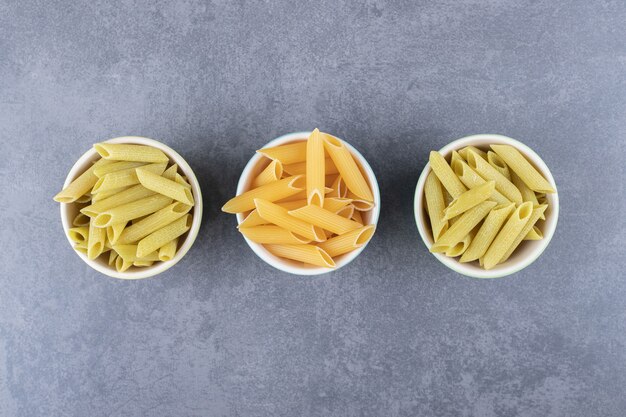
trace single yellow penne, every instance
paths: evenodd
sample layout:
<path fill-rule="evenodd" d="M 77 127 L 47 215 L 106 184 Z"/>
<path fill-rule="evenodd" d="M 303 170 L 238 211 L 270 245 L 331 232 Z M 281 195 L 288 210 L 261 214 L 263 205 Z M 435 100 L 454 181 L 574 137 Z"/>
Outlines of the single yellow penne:
<path fill-rule="evenodd" d="M 459 155 L 466 161 L 467 161 L 467 152 L 470 150 L 474 151 L 474 152 L 485 160 L 487 160 L 487 153 L 484 151 L 476 147 L 469 145 L 471 146 L 467 146 L 462 149 L 458 151 Z"/>
<path fill-rule="evenodd" d="M 329 134 L 324 134 L 324 145 L 330 157 L 336 165 L 342 179 L 345 183 L 347 188 L 360 198 L 369 201 L 373 201 L 374 197 L 368 184 L 360 169 L 349 150 L 342 141 Z M 345 197 L 342 194 L 337 197 Z"/>
<path fill-rule="evenodd" d="M 104 249 L 104 245 L 106 237 L 106 229 L 96 227 L 93 220 L 92 222 L 91 220 L 89 228 L 88 244 L 87 246 L 88 250 L 87 255 L 90 260 L 96 259 L 99 255 L 103 253 Z"/>
<path fill-rule="evenodd" d="M 331 186 L 331 190 L 326 193 L 326 197 L 346 198 L 348 193 L 348 189 L 345 184 L 341 176 L 337 176 Z"/>
<path fill-rule="evenodd" d="M 281 179 L 283 174 L 283 169 L 282 164 L 279 160 L 274 160 L 254 179 L 252 183 L 251 188 L 256 188 L 261 186 Z"/>
<path fill-rule="evenodd" d="M 543 238 L 543 234 L 541 230 L 536 226 L 533 226 L 523 239 L 524 240 L 540 240 Z"/>
<path fill-rule="evenodd" d="M 156 250 L 143 255 L 139 255 L 139 245 L 114 245 L 113 250 L 117 252 L 120 257 L 126 260 L 131 262 L 140 261 L 158 261 L 159 257 Z"/>
<path fill-rule="evenodd" d="M 285 245 L 273 244 L 264 245 L 269 252 L 276 256 L 302 262 L 308 264 L 332 268 L 335 268 L 335 263 L 332 258 L 322 249 L 316 246 L 303 244 L 299 245 L 289 244 Z"/>
<path fill-rule="evenodd" d="M 431 151 L 429 157 L 429 163 L 431 168 L 443 186 L 450 194 L 454 198 L 459 197 L 463 192 L 467 191 L 467 189 L 455 174 L 450 166 L 445 159 L 439 152 Z"/>
<path fill-rule="evenodd" d="M 490 197 L 495 189 L 495 181 L 489 181 L 463 193 L 457 198 L 452 201 L 444 211 L 444 220 L 448 220 L 457 216 L 476 206 Z"/>
<path fill-rule="evenodd" d="M 235 213 L 246 212 L 255 208 L 254 199 L 262 199 L 270 202 L 274 202 L 295 195 L 301 191 L 305 191 L 306 185 L 305 176 L 299 176 L 289 177 L 281 180 L 272 182 L 257 188 L 252 189 L 241 194 L 231 199 L 222 207 L 222 211 L 229 213 Z"/>
<path fill-rule="evenodd" d="M 128 261 L 124 259 L 120 256 L 118 256 L 115 260 L 115 264 L 117 272 L 124 272 L 127 270 L 132 266 L 133 266 L 133 262 L 132 261 Z"/>
<path fill-rule="evenodd" d="M 464 161 L 457 160 L 451 165 L 454 172 L 465 186 L 469 189 L 471 189 L 488 182 L 479 175 Z M 490 197 L 490 199 L 500 204 L 507 204 L 512 202 L 495 189 Z"/>
<path fill-rule="evenodd" d="M 269 222 L 263 219 L 258 213 L 256 209 L 252 211 L 251 211 L 237 227 L 239 228 L 259 226 L 260 225 L 269 224 Z"/>
<path fill-rule="evenodd" d="M 296 163 L 302 162 L 306 160 L 306 155 L 307 141 L 301 141 L 295 143 L 257 150 L 258 153 L 267 157 L 273 160 L 280 160 L 283 166 Z"/>
<path fill-rule="evenodd" d="M 534 191 L 531 190 L 519 177 L 515 172 L 510 172 L 512 183 L 517 187 L 520 192 L 522 196 L 523 201 L 529 201 L 535 205 L 539 204 L 536 196 Z"/>
<path fill-rule="evenodd" d="M 138 267 L 145 267 L 152 266 L 154 263 L 154 261 L 148 261 L 138 260 L 140 261 L 135 261 L 133 262 L 133 266 Z"/>
<path fill-rule="evenodd" d="M 68 230 L 68 235 L 73 242 L 77 244 L 85 244 L 88 242 L 89 230 L 89 226 L 83 226 L 79 227 L 73 227 Z"/>
<path fill-rule="evenodd" d="M 260 226 L 238 229 L 245 237 L 254 242 L 262 244 L 306 244 L 311 242 L 311 240 L 298 235 L 281 227 L 273 225 L 260 225 Z"/>
<path fill-rule="evenodd" d="M 344 254 L 361 247 L 368 243 L 375 231 L 375 225 L 367 225 L 351 231 L 342 235 L 337 236 L 319 244 L 318 247 L 322 249 L 332 257 Z"/>
<path fill-rule="evenodd" d="M 121 223 L 117 223 L 107 227 L 106 230 L 107 234 L 107 238 L 111 245 L 115 245 L 117 242 L 120 236 L 123 232 L 127 224 L 127 222 L 123 222 Z"/>
<path fill-rule="evenodd" d="M 470 149 L 467 154 L 468 161 L 467 162 L 470 167 L 486 180 L 494 180 L 495 182 L 496 189 L 508 199 L 517 204 L 522 203 L 522 198 L 518 189 L 505 177 L 497 170 L 491 166 L 488 162 L 483 159 Z"/>
<path fill-rule="evenodd" d="M 119 238 L 118 244 L 130 244 L 138 241 L 150 234 L 162 228 L 183 216 L 191 210 L 191 206 L 179 202 L 175 202 L 149 215 L 138 222 L 133 224 L 125 229 Z"/>
<path fill-rule="evenodd" d="M 127 144 L 98 143 L 93 146 L 96 151 L 103 158 L 109 160 L 146 162 L 153 163 L 165 163 L 169 161 L 169 158 L 160 150 L 151 146 Z"/>
<path fill-rule="evenodd" d="M 137 249 L 137 254 L 139 257 L 143 257 L 147 254 L 154 252 L 168 242 L 179 237 L 185 233 L 190 229 L 192 221 L 192 217 L 189 213 L 164 227 L 152 233 L 139 241 Z"/>
<path fill-rule="evenodd" d="M 177 201 L 190 206 L 194 206 L 194 199 L 191 190 L 171 180 L 169 180 L 159 175 L 156 175 L 142 168 L 135 169 L 140 182 L 145 188 L 146 188 Z"/>
<path fill-rule="evenodd" d="M 180 184 L 187 188 L 191 189 L 191 185 L 189 183 L 186 178 L 177 173 L 175 177 L 175 181 Z"/>
<path fill-rule="evenodd" d="M 454 167 L 453 166 L 456 161 L 463 161 L 463 159 L 456 150 L 454 150 L 451 152 L 450 167 Z"/>
<path fill-rule="evenodd" d="M 510 203 L 506 205 L 500 205 L 491 210 L 484 221 L 470 245 L 464 253 L 459 262 L 469 262 L 483 257 L 489 247 L 505 222 L 515 207 L 515 203 Z"/>
<path fill-rule="evenodd" d="M 73 248 L 78 252 L 80 252 L 86 255 L 88 254 L 88 250 L 86 246 L 84 245 L 75 245 Z"/>
<path fill-rule="evenodd" d="M 281 227 L 307 239 L 314 241 L 320 242 L 325 240 L 325 234 L 321 228 L 289 215 L 288 210 L 266 200 L 258 199 L 254 200 L 258 214 L 265 220 L 270 223 Z"/>
<path fill-rule="evenodd" d="M 349 190 L 348 191 L 346 197 L 351 200 L 352 200 L 351 204 L 354 206 L 355 210 L 364 211 L 369 211 L 369 210 L 373 209 L 374 205 L 375 205 L 373 201 L 369 201 L 361 198 L 357 196 Z"/>
<path fill-rule="evenodd" d="M 98 178 L 102 178 L 105 175 L 114 172 L 131 169 L 143 166 L 148 163 L 143 162 L 121 161 L 112 161 L 112 163 L 97 167 L 94 171 L 94 173 Z"/>
<path fill-rule="evenodd" d="M 103 228 L 118 223 L 127 222 L 138 217 L 153 213 L 171 204 L 172 199 L 166 196 L 159 194 L 154 195 L 106 210 L 99 213 L 92 221 L 95 226 Z"/>
<path fill-rule="evenodd" d="M 483 267 L 488 270 L 496 266 L 520 233 L 532 215 L 533 209 L 533 205 L 529 202 L 525 202 L 515 209 L 495 238 L 489 247 L 483 258 Z"/>
<path fill-rule="evenodd" d="M 445 218 L 444 209 L 445 211 L 445 203 L 442 186 L 434 171 L 430 171 L 425 182 L 424 191 L 429 218 L 434 241 L 436 242 L 442 234 L 446 232 L 449 226 L 449 222 Z"/>
<path fill-rule="evenodd" d="M 109 266 L 113 266 L 115 263 L 116 258 L 117 260 L 118 254 L 115 250 L 111 250 L 109 253 L 109 257 L 108 264 Z"/>
<path fill-rule="evenodd" d="M 100 212 L 105 211 L 114 207 L 119 206 L 141 199 L 154 195 L 157 193 L 147 189 L 140 184 L 138 184 L 100 201 L 94 203 L 81 209 L 80 212 L 90 217 L 96 217 Z"/>
<path fill-rule="evenodd" d="M 552 193 L 556 192 L 552 186 L 530 163 L 517 149 L 509 145 L 497 145 L 495 144 L 490 146 L 506 163 L 512 171 L 516 173 L 530 189 L 537 192 Z"/>
<path fill-rule="evenodd" d="M 74 218 L 72 222 L 73 226 L 79 227 L 84 226 L 89 226 L 90 218 L 84 214 L 79 212 Z"/>
<path fill-rule="evenodd" d="M 159 248 L 158 252 L 158 256 L 160 261 L 168 261 L 174 258 L 177 250 L 178 242 L 179 238 L 175 238 Z"/>
<path fill-rule="evenodd" d="M 314 225 L 337 234 L 343 234 L 360 227 L 360 224 L 342 216 L 315 205 L 307 205 L 307 206 L 294 210 L 288 212 L 288 214 L 303 221 Z"/>
<path fill-rule="evenodd" d="M 100 192 L 92 195 L 91 204 L 101 201 L 119 193 L 120 193 L 133 187 L 134 186 L 126 186 L 128 187 L 123 187 Z"/>
<path fill-rule="evenodd" d="M 488 163 L 510 181 L 511 181 L 511 173 L 509 168 L 503 160 L 496 153 L 492 151 L 488 151 L 487 155 L 487 159 Z"/>
<path fill-rule="evenodd" d="M 172 181 L 176 181 L 176 176 L 180 174 L 177 173 L 178 168 L 178 164 L 173 164 L 173 165 L 169 167 L 162 173 L 162 177 L 164 178 Z"/>
<path fill-rule="evenodd" d="M 307 141 L 306 170 L 306 179 L 307 203 L 323 207 L 324 200 L 325 178 L 325 159 L 324 140 L 317 127 L 310 135 Z"/>
<path fill-rule="evenodd" d="M 548 205 L 542 204 L 544 205 L 533 206 L 532 214 L 524 227 L 517 236 L 513 242 L 510 246 L 506 251 L 499 261 L 499 263 L 505 262 L 511 255 L 518 246 L 528 234 L 535 224 L 541 218 L 548 207 Z"/>
<path fill-rule="evenodd" d="M 453 246 L 449 247 L 445 252 L 445 255 L 449 257 L 456 257 L 460 256 L 467 250 L 471 243 L 473 239 L 472 232 L 466 236 L 462 240 Z"/>
<path fill-rule="evenodd" d="M 324 199 L 324 204 L 323 208 L 331 212 L 336 213 L 340 210 L 354 202 L 348 198 L 329 197 Z M 305 206 L 307 204 L 303 204 L 301 207 Z M 300 207 L 295 207 L 291 209 L 299 208 Z"/>
<path fill-rule="evenodd" d="M 92 200 L 92 196 L 93 197 L 91 193 L 88 193 L 76 199 L 75 203 L 83 204 L 88 203 Z"/>
<path fill-rule="evenodd" d="M 94 170 L 100 166 L 107 164 L 109 162 L 101 159 L 97 161 L 83 173 L 74 180 L 65 188 L 54 197 L 54 200 L 61 203 L 70 203 L 74 202 L 79 198 L 88 193 L 96 183 L 98 181 L 98 177 L 94 174 Z"/>
<path fill-rule="evenodd" d="M 353 211 L 352 220 L 353 220 L 362 225 L 364 225 L 364 222 L 360 211 L 355 210 Z"/>
<path fill-rule="evenodd" d="M 284 171 L 285 172 L 290 175 L 302 175 L 306 174 L 306 161 L 300 162 L 282 166 Z M 337 168 L 331 158 L 328 157 L 324 159 L 325 173 L 326 177 L 333 175 L 338 174 Z"/>
<path fill-rule="evenodd" d="M 461 215 L 458 219 L 452 223 L 446 232 L 442 234 L 440 238 L 430 249 L 431 252 L 444 252 L 458 243 L 468 235 L 472 230 L 491 210 L 497 203 L 489 201 L 484 201 Z"/>
<path fill-rule="evenodd" d="M 346 219 L 351 220 L 356 210 L 352 204 L 349 205 L 341 209 L 336 212 L 337 215 Z M 360 227 L 363 224 L 359 224 Z"/>
<path fill-rule="evenodd" d="M 92 190 L 92 193 L 97 193 L 126 187 L 140 183 L 137 173 L 137 167 L 113 172 L 105 175 L 97 181 Z M 160 176 L 165 169 L 167 163 L 156 163 L 142 166 L 140 169 L 151 172 Z"/>

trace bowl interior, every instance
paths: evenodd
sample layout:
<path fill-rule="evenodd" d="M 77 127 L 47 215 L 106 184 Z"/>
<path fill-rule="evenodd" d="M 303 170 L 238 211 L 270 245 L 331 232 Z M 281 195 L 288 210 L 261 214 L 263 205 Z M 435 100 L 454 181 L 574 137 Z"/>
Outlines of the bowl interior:
<path fill-rule="evenodd" d="M 367 245 L 345 254 L 334 257 L 336 268 L 332 269 L 303 264 L 299 262 L 277 257 L 265 249 L 263 245 L 251 241 L 243 236 L 246 241 L 256 254 L 271 265 L 286 272 L 302 275 L 316 275 L 334 271 L 347 264 L 359 255 Z M 371 168 L 363 156 L 347 142 L 343 141 L 349 149 L 374 195 L 375 208 L 366 212 L 361 212 L 364 224 L 377 224 L 380 208 L 380 193 L 375 176 Z M 259 154 L 255 154 L 243 171 L 238 186 L 237 195 L 249 190 L 254 179 L 271 163 L 269 159 Z M 306 141 L 311 132 L 299 132 L 280 137 L 266 144 L 263 148 L 285 145 L 292 143 Z M 241 223 L 250 212 L 237 214 L 237 223 Z"/>
<path fill-rule="evenodd" d="M 89 259 L 84 253 L 73 250 L 81 259 L 95 269 L 102 273 L 116 278 L 131 279 L 147 278 L 158 274 L 168 269 L 178 262 L 192 246 L 200 227 L 202 214 L 202 197 L 197 178 L 185 160 L 176 151 L 161 143 L 151 139 L 139 137 L 122 137 L 104 141 L 110 143 L 122 143 L 146 145 L 161 149 L 170 159 L 169 164 L 178 163 L 178 172 L 182 175 L 186 176 L 192 188 L 195 204 L 191 210 L 192 218 L 192 225 L 189 231 L 179 238 L 178 249 L 175 256 L 171 260 L 163 262 L 155 262 L 152 266 L 139 268 L 132 266 L 124 272 L 118 272 L 114 266 L 108 266 L 108 257 L 106 253 L 93 260 Z M 91 166 L 91 164 L 100 158 L 94 149 L 90 149 L 76 163 L 68 175 L 64 184 L 64 188 Z M 64 233 L 73 248 L 73 243 L 68 236 L 68 229 L 73 227 L 72 222 L 81 209 L 89 204 L 72 203 L 68 204 L 61 204 L 61 213 Z"/>
<path fill-rule="evenodd" d="M 485 270 L 480 267 L 477 262 L 462 263 L 456 258 L 452 258 L 440 253 L 433 254 L 437 259 L 455 271 L 468 276 L 479 278 L 497 278 L 512 274 L 531 264 L 545 250 L 555 232 L 558 216 L 559 205 L 557 193 L 545 195 L 549 206 L 545 213 L 546 220 L 537 222 L 536 226 L 542 231 L 543 239 L 534 241 L 523 241 L 506 262 L 496 265 L 492 270 Z M 458 150 L 466 146 L 471 145 L 486 151 L 490 144 L 505 144 L 512 145 L 522 153 L 528 160 L 552 185 L 556 190 L 556 184 L 547 166 L 537 154 L 524 144 L 514 139 L 499 135 L 476 135 L 454 141 L 439 151 L 449 162 L 453 150 Z M 429 248 L 433 245 L 432 231 L 428 217 L 424 195 L 424 185 L 426 177 L 430 171 L 430 166 L 428 163 L 422 173 L 416 189 L 415 202 L 416 219 L 421 237 Z"/>

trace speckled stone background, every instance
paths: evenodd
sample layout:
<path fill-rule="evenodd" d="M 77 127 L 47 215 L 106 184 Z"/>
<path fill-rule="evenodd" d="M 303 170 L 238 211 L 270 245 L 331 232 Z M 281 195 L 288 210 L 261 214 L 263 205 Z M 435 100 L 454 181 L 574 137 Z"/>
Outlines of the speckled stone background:
<path fill-rule="evenodd" d="M 625 416 L 626 408 L 625 150 L 626 146 L 626 4 L 622 1 L 489 0 L 312 2 L 274 1 L 112 1 L 0 0 L 0 261 L 0 416 Z M 316 279 L 291 276 L 268 267 L 249 250 L 235 228 L 235 219 L 218 209 L 234 192 L 239 174 L 255 150 L 279 134 L 317 127 L 347 139 L 369 159 L 383 191 L 383 213 L 375 238 L 354 264 Z M 464 135 L 483 132 L 502 133 L 519 139 L 535 149 L 550 166 L 559 187 L 562 207 L 557 233 L 547 251 L 532 266 L 512 277 L 488 282 L 465 278 L 440 265 L 419 240 L 412 214 L 413 190 L 429 151 Z M 52 201 L 74 161 L 96 141 L 127 134 L 143 135 L 164 141 L 184 155 L 201 180 L 206 211 L 198 241 L 182 262 L 158 278 L 135 282 L 118 281 L 95 273 L 73 253 L 62 233 L 57 204 Z"/>

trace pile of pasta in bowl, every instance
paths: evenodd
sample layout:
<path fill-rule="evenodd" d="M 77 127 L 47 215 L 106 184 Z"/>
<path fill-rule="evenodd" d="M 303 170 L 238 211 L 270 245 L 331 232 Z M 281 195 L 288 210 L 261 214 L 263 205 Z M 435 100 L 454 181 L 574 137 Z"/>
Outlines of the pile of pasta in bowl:
<path fill-rule="evenodd" d="M 123 273 L 131 268 L 143 268 L 152 266 L 156 262 L 172 261 L 179 249 L 179 242 L 192 226 L 194 198 L 188 179 L 179 173 L 179 167 L 161 150 L 151 146 L 133 144 L 104 142 L 93 145 L 98 157 L 89 167 L 53 198 L 57 202 L 74 205 L 77 213 L 71 220 L 72 226 L 67 232 L 75 250 L 84 254 L 90 260 L 105 258 L 107 265 Z"/>

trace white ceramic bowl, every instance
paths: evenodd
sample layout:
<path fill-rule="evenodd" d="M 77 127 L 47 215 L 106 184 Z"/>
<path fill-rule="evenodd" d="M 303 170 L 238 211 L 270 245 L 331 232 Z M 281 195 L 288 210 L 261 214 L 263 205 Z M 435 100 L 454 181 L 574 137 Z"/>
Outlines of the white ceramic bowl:
<path fill-rule="evenodd" d="M 254 252 L 263 260 L 272 266 L 282 271 L 298 275 L 318 275 L 337 270 L 354 260 L 365 248 L 367 244 L 351 252 L 333 258 L 336 265 L 335 269 L 305 265 L 301 263 L 274 256 L 260 244 L 251 241 L 243 236 L 247 243 Z M 374 172 L 363 156 L 348 143 L 344 141 L 347 147 L 364 173 L 374 196 L 375 207 L 368 212 L 362 212 L 364 224 L 376 225 L 380 214 L 380 192 Z M 241 194 L 249 189 L 253 179 L 270 163 L 268 159 L 257 153 L 250 160 L 244 169 L 239 180 L 237 188 L 237 195 Z M 263 148 L 273 147 L 304 140 L 310 136 L 311 132 L 297 132 L 281 136 L 267 143 Z M 237 220 L 239 225 L 244 219 L 244 213 L 237 213 Z"/>
<path fill-rule="evenodd" d="M 432 253 L 439 261 L 454 271 L 467 276 L 478 278 L 497 278 L 506 276 L 522 270 L 536 260 L 547 247 L 556 229 L 559 211 L 558 189 L 555 194 L 547 194 L 548 208 L 545 213 L 546 220 L 537 224 L 543 234 L 543 239 L 535 241 L 523 241 L 507 261 L 494 267 L 490 270 L 485 270 L 478 266 L 476 262 L 464 263 L 459 262 L 457 258 L 448 257 L 441 253 Z M 550 183 L 556 189 L 556 184 L 550 171 L 542 159 L 531 148 L 516 140 L 505 136 L 492 134 L 479 134 L 465 137 L 452 142 L 438 151 L 447 158 L 453 150 L 458 150 L 468 145 L 472 145 L 480 148 L 492 144 L 508 144 L 519 150 L 531 163 Z M 425 209 L 424 186 L 427 175 L 432 170 L 427 163 L 418 180 L 414 200 L 414 210 L 418 231 L 427 248 L 431 247 L 433 242 L 429 219 Z"/>
<path fill-rule="evenodd" d="M 114 266 L 108 266 L 106 257 L 102 256 L 94 260 L 90 260 L 84 253 L 73 250 L 81 259 L 95 270 L 111 277 L 123 279 L 139 279 L 151 277 L 165 271 L 178 263 L 189 250 L 197 237 L 200 228 L 202 216 L 202 197 L 200 188 L 197 178 L 189 165 L 179 154 L 169 147 L 155 140 L 147 138 L 134 136 L 113 138 L 104 142 L 111 143 L 121 143 L 147 145 L 160 149 L 170 158 L 170 162 L 178 164 L 179 169 L 188 179 L 192 189 L 195 205 L 192 210 L 192 224 L 177 252 L 172 260 L 163 262 L 155 262 L 152 266 L 138 268 L 134 266 L 123 272 L 118 272 Z M 63 188 L 67 187 L 73 180 L 85 171 L 98 156 L 95 150 L 91 148 L 79 158 L 70 171 L 66 179 Z M 60 212 L 65 235 L 73 248 L 73 243 L 67 234 L 72 225 L 73 218 L 78 214 L 78 209 L 75 203 L 66 204 L 61 203 Z"/>

